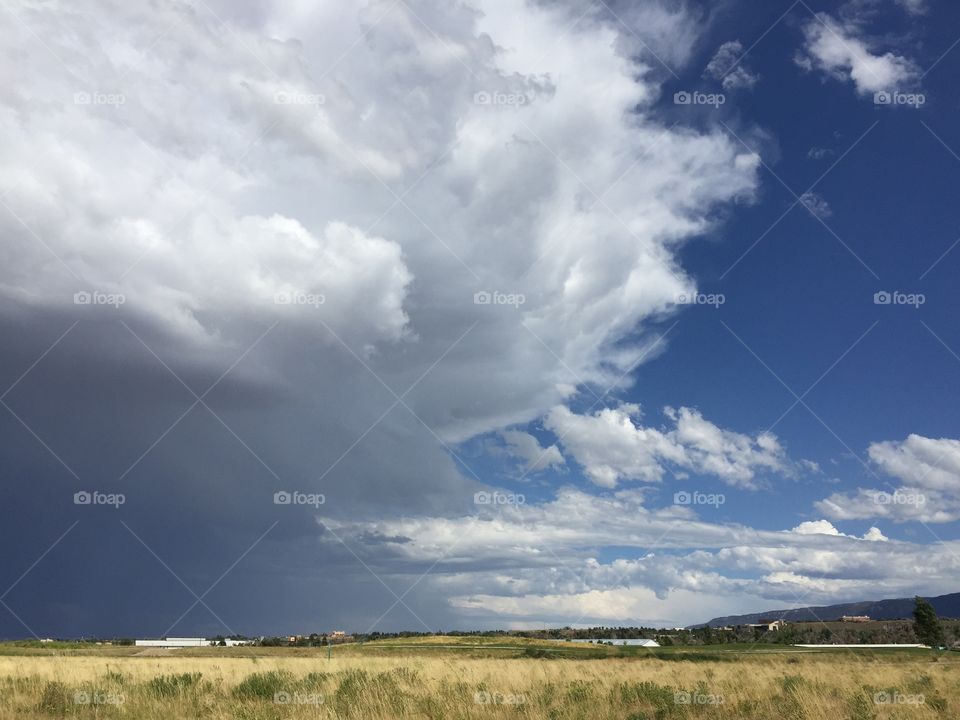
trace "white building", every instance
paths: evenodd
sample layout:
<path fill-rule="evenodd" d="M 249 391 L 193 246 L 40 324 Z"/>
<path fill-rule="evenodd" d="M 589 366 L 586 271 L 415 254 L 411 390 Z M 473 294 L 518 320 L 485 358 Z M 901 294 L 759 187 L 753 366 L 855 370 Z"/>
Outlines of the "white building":
<path fill-rule="evenodd" d="M 169 637 L 161 640 L 135 640 L 135 646 L 141 647 L 166 647 L 170 648 L 183 647 L 201 647 L 211 645 L 213 641 L 208 640 L 204 638 L 179 638 Z"/>
<path fill-rule="evenodd" d="M 604 644 L 637 646 L 654 648 L 661 646 L 655 640 L 647 639 L 573 639 L 572 642 L 591 643 L 597 643 Z"/>

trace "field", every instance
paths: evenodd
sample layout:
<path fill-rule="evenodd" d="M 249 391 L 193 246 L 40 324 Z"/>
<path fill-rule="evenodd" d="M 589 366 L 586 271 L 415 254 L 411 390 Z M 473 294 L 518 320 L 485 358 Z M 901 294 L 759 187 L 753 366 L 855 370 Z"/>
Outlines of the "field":
<path fill-rule="evenodd" d="M 753 720 L 955 718 L 960 710 L 960 654 L 914 650 L 808 650 L 758 645 L 647 649 L 601 647 L 550 641 L 527 641 L 514 638 L 469 638 L 439 637 L 336 646 L 330 659 L 322 648 L 203 648 L 174 650 L 60 645 L 53 647 L 25 643 L 0 645 L 0 718 L 190 718 L 268 720 L 287 718 L 494 718 L 579 719 L 740 718 Z"/>

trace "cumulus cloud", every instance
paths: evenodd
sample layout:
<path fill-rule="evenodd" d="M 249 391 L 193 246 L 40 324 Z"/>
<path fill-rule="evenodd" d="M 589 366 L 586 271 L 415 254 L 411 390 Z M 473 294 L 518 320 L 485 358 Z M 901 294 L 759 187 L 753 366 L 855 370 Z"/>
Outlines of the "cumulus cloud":
<path fill-rule="evenodd" d="M 101 0 L 82 11 L 65 4 L 23 3 L 0 15 L 3 66 L 16 69 L 0 88 L 0 195 L 6 208 L 0 215 L 0 324 L 20 340 L 1 357 L 7 376 L 17 377 L 76 320 L 81 321 L 43 361 L 46 384 L 21 383 L 8 400 L 76 475 L 127 487 L 131 526 L 171 537 L 168 561 L 188 574 L 205 571 L 181 528 L 230 526 L 240 551 L 255 526 L 272 523 L 271 491 L 294 488 L 326 494 L 328 512 L 366 515 L 461 508 L 479 484 L 453 443 L 537 419 L 585 385 L 626 386 L 632 366 L 662 346 L 659 325 L 696 286 L 678 262 L 683 243 L 714 228 L 719 208 L 753 199 L 759 160 L 722 131 L 667 126 L 655 110 L 665 63 L 683 62 L 698 35 L 696 23 L 673 3 L 614 6 L 631 30 L 605 11 L 572 25 L 580 10 L 566 5 L 373 1 L 362 6 L 212 2 L 200 10 L 186 3 L 135 4 Z M 285 547 L 321 531 L 302 520 L 287 523 L 269 571 L 279 584 L 304 577 Z M 53 510 L 22 482 L 9 500 L 16 517 L 44 516 L 54 525 L 75 508 Z M 2 453 L 29 478 L 48 457 L 44 446 L 9 443 Z M 106 565 L 138 568 L 127 548 L 104 535 L 94 542 Z M 78 291 L 125 298 L 118 308 L 73 303 Z M 525 298 L 514 304 L 473 302 L 481 290 Z M 75 478 L 57 463 L 52 481 L 65 499 Z M 215 390 L 191 414 L 193 388 Z M 50 600 L 35 611 L 55 620 L 61 610 Z M 230 542 L 221 549 L 227 567 L 238 552 Z M 364 535 L 369 543 L 400 534 Z M 159 523 L 174 514 L 176 529 Z"/>
<path fill-rule="evenodd" d="M 805 42 L 802 53 L 797 56 L 798 65 L 808 70 L 816 69 L 835 79 L 852 82 L 859 96 L 868 96 L 878 92 L 900 90 L 909 87 L 915 83 L 919 74 L 916 64 L 908 58 L 890 51 L 880 54 L 864 36 L 856 20 L 840 21 L 825 13 L 819 13 L 804 25 Z"/>
<path fill-rule="evenodd" d="M 868 448 L 868 455 L 880 470 L 913 486 L 954 493 L 960 493 L 960 440 L 943 438 L 937 439 L 926 438 L 916 434 L 910 434 L 905 441 L 890 441 L 874 443 Z"/>
<path fill-rule="evenodd" d="M 814 521 L 806 521 L 797 526 L 790 531 L 791 532 L 803 535 L 827 535 L 849 537 L 856 537 L 841 533 L 833 524 L 826 520 L 818 520 Z M 875 527 L 871 527 L 861 539 L 872 541 L 886 541 L 887 539 L 879 529 Z"/>
<path fill-rule="evenodd" d="M 868 450 L 869 459 L 879 471 L 900 481 L 899 486 L 880 489 L 872 488 L 859 488 L 854 493 L 835 493 L 817 503 L 818 509 L 836 519 L 886 518 L 896 522 L 917 521 L 932 523 L 944 523 L 960 519 L 960 441 L 946 438 L 934 439 L 912 434 L 902 441 L 885 441 L 871 444 Z"/>
<path fill-rule="evenodd" d="M 703 76 L 721 81 L 724 89 L 730 91 L 740 89 L 751 89 L 759 79 L 759 76 L 748 69 L 742 59 L 743 53 L 743 44 L 738 40 L 734 40 L 722 44 L 708 64 Z"/>
<path fill-rule="evenodd" d="M 365 532 L 402 536 L 410 541 L 370 549 L 363 558 L 375 568 L 434 566 L 424 582 L 439 590 L 454 607 L 467 611 L 479 623 L 491 620 L 548 618 L 554 622 L 642 619 L 660 624 L 704 622 L 702 596 L 709 593 L 712 608 L 733 606 L 735 597 L 757 609 L 775 601 L 796 605 L 846 601 L 875 594 L 870 588 L 883 581 L 885 593 L 908 595 L 919 587 L 932 594 L 952 591 L 960 561 L 956 541 L 931 546 L 887 540 L 878 528 L 871 528 L 861 538 L 846 534 L 827 521 L 809 521 L 787 532 L 761 531 L 734 524 L 721 524 L 700 519 L 687 508 L 650 509 L 642 491 L 629 489 L 601 497 L 568 488 L 546 503 L 489 509 L 478 517 L 442 518 L 421 517 L 359 525 L 336 525 L 339 538 Z M 600 561 L 600 552 L 617 547 L 614 559 Z"/>
<path fill-rule="evenodd" d="M 508 430 L 499 433 L 506 443 L 509 454 L 522 460 L 525 471 L 538 471 L 553 467 L 558 467 L 565 464 L 565 460 L 559 449 L 555 444 L 548 447 L 543 447 L 536 437 L 526 432 L 515 430 Z"/>
<path fill-rule="evenodd" d="M 302 35 L 304 40 L 276 41 L 241 26 L 222 34 L 184 6 L 131 8 L 117 4 L 96 21 L 72 12 L 68 20 L 84 30 L 75 34 L 48 33 L 51 53 L 24 67 L 5 89 L 3 192 L 12 212 L 1 220 L 10 243 L 0 292 L 17 305 L 40 305 L 73 315 L 72 293 L 84 287 L 125 294 L 121 316 L 134 315 L 166 332 L 228 343 L 247 337 L 248 327 L 277 317 L 273 296 L 281 291 L 327 296 L 318 313 L 300 312 L 300 320 L 319 329 L 322 322 L 359 348 L 406 339 L 424 342 L 423 370 L 476 320 L 483 326 L 463 341 L 473 360 L 459 365 L 453 356 L 430 377 L 443 389 L 431 398 L 440 434 L 455 440 L 533 417 L 563 398 L 563 382 L 610 382 L 636 358 L 613 346 L 674 306 L 676 298 L 694 286 L 674 262 L 674 245 L 709 228 L 715 204 L 751 196 L 757 163 L 721 133 L 669 132 L 647 111 L 658 90 L 643 78 L 649 66 L 615 52 L 616 24 L 599 19 L 567 33 L 561 10 L 531 7 L 521 30 L 502 7 L 411 7 L 376 1 L 357 16 L 354 7 L 306 18 L 278 9 L 268 22 L 274 36 Z M 525 294 L 518 313 L 473 305 L 472 294 L 483 289 Z M 342 63 L 336 29 L 353 22 L 368 32 Z M 62 19 L 42 6 L 21 11 L 25 24 L 41 34 Z M 36 39 L 8 15 L 9 57 Z M 488 372 L 475 366 L 491 342 L 501 350 Z M 159 38 L 156 56 L 137 51 L 156 38 L 150 28 L 177 27 Z M 585 188 L 606 193 L 602 207 L 579 202 Z M 84 44 L 88 32 L 119 39 L 114 43 Z M 644 170 L 617 179 L 641 157 Z M 396 69 L 389 84 L 378 70 L 388 65 Z M 451 397 L 471 412 L 451 411 Z"/>
<path fill-rule="evenodd" d="M 554 407 L 546 417 L 545 426 L 558 436 L 560 444 L 582 465 L 587 476 L 600 487 L 615 487 L 620 480 L 659 481 L 671 467 L 717 477 L 731 485 L 752 488 L 758 485 L 757 473 L 789 474 L 793 471 L 784 449 L 772 433 L 761 433 L 754 437 L 719 427 L 704 418 L 699 411 L 689 408 L 664 408 L 664 414 L 673 424 L 673 429 L 665 430 L 640 425 L 641 413 L 638 404 L 623 404 L 615 408 L 606 408 L 589 415 L 577 415 L 564 406 Z"/>

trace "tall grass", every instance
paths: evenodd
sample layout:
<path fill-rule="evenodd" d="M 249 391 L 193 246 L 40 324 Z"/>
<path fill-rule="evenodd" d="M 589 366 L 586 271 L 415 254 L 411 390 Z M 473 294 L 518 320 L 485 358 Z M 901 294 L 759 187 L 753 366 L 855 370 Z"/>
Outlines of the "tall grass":
<path fill-rule="evenodd" d="M 355 718 L 385 720 L 389 718 L 578 720 L 582 719 L 667 720 L 738 718 L 745 720 L 872 720 L 960 718 L 960 657 L 948 656 L 935 663 L 925 656 L 779 655 L 748 656 L 724 661 L 702 657 L 680 658 L 626 657 L 597 660 L 521 658 L 501 659 L 423 655 L 412 649 L 407 655 L 356 654 L 338 657 L 273 655 L 257 658 L 221 657 L 104 657 L 90 656 L 0 657 L 0 718 L 44 719 L 57 718 L 130 718 L 150 720 L 181 718 L 280 720 L 287 718 Z"/>

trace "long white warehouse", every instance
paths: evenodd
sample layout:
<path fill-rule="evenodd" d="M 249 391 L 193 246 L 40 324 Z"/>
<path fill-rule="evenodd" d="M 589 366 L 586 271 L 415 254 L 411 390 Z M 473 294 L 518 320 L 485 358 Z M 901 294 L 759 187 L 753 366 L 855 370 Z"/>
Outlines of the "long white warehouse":
<path fill-rule="evenodd" d="M 160 640 L 135 640 L 135 646 L 146 647 L 198 647 L 210 645 L 212 641 L 202 638 L 168 638 Z"/>

